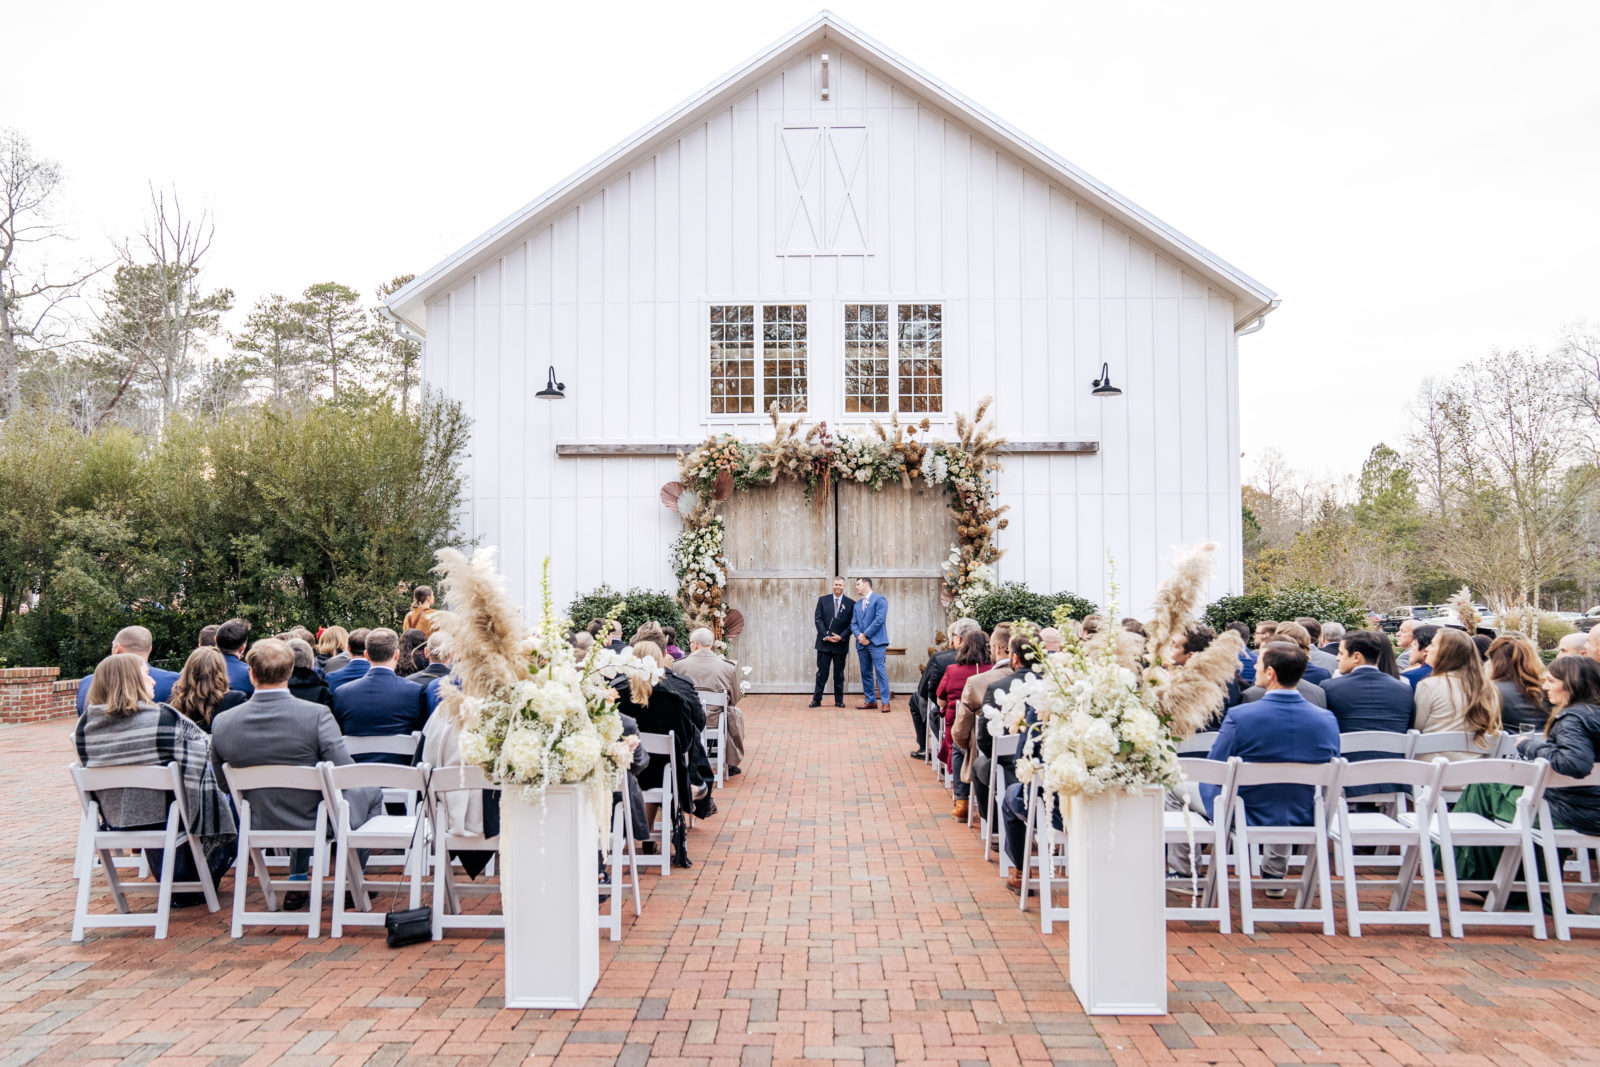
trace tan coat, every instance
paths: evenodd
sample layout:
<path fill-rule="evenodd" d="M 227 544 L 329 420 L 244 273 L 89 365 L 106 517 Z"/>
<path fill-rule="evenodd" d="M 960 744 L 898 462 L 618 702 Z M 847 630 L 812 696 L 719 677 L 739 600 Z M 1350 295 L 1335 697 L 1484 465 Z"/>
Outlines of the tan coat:
<path fill-rule="evenodd" d="M 744 754 L 744 721 L 742 713 L 736 705 L 740 697 L 737 666 L 709 649 L 699 649 L 671 665 L 670 670 L 692 682 L 697 691 L 723 694 L 728 699 L 727 730 L 728 747 L 727 762 L 729 767 L 741 767 Z M 707 726 L 714 729 L 723 714 L 717 709 L 708 709 Z"/>
<path fill-rule="evenodd" d="M 1423 733 L 1471 732 L 1465 718 L 1466 696 L 1460 680 L 1453 675 L 1430 676 L 1420 681 L 1415 692 L 1414 728 Z M 1493 750 L 1494 737 L 1490 737 L 1488 750 L 1473 749 L 1440 753 L 1450 760 L 1458 761 L 1483 757 Z M 1498 700 L 1498 691 L 1491 684 L 1488 691 Z"/>
<path fill-rule="evenodd" d="M 958 702 L 956 718 L 952 733 L 952 742 L 965 751 L 961 774 L 963 782 L 972 783 L 972 771 L 978 751 L 977 744 L 977 730 L 986 727 L 981 720 L 981 711 L 985 694 L 989 686 L 1007 676 L 1013 671 L 1010 662 L 1007 658 L 1001 665 L 975 675 L 967 681 Z"/>

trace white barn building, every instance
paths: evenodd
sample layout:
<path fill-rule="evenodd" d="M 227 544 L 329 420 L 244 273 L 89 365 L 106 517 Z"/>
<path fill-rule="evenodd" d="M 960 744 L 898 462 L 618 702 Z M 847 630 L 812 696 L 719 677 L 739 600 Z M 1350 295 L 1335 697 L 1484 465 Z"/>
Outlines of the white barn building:
<path fill-rule="evenodd" d="M 659 486 L 677 476 L 671 450 L 723 430 L 751 438 L 770 433 L 765 401 L 782 397 L 832 426 L 925 413 L 944 428 L 990 394 L 997 429 L 1016 445 L 997 481 L 1010 512 L 998 574 L 1043 591 L 1071 590 L 1103 602 L 1108 554 L 1115 560 L 1127 612 L 1145 609 L 1174 547 L 1210 538 L 1222 544 L 1216 594 L 1242 586 L 1237 336 L 1255 329 L 1279 301 L 1270 290 L 854 28 L 825 11 L 428 270 L 389 301 L 400 327 L 424 338 L 424 383 L 459 400 L 475 423 L 464 529 L 500 549 L 513 596 L 536 604 L 541 559 L 553 555 L 557 602 L 602 583 L 672 588 L 668 551 L 680 521 L 658 501 Z M 857 359 L 875 321 L 901 354 L 920 357 L 917 375 L 881 377 Z M 1090 394 L 1104 364 L 1123 394 L 1107 400 Z M 565 400 L 542 402 L 549 367 L 565 386 Z M 893 635 L 919 652 L 929 633 Z M 837 553 L 817 559 L 822 572 L 846 565 Z"/>

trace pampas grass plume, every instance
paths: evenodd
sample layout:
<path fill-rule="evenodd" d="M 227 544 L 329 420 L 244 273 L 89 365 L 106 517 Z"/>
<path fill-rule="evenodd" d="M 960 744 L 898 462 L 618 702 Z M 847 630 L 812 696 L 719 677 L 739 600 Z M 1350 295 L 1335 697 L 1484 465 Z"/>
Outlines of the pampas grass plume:
<path fill-rule="evenodd" d="M 1182 740 L 1206 728 L 1225 703 L 1227 682 L 1238 672 L 1240 654 L 1245 650 L 1243 640 L 1230 629 L 1219 635 L 1201 652 L 1194 655 L 1181 667 L 1172 672 L 1171 680 L 1160 695 L 1161 709 L 1168 716 L 1169 731 L 1175 739 Z"/>
<path fill-rule="evenodd" d="M 477 548 L 470 559 L 455 549 L 445 548 L 437 551 L 435 572 L 441 576 L 440 598 L 447 609 L 440 622 L 452 640 L 452 674 L 461 681 L 461 697 L 485 699 L 502 687 L 530 677 L 527 652 L 532 646 L 532 635 L 523 620 L 520 609 L 505 592 L 503 577 L 494 569 L 495 548 Z M 461 701 L 452 698 L 447 704 L 447 713 L 458 719 Z"/>
<path fill-rule="evenodd" d="M 1190 622 L 1199 616 L 1207 583 L 1213 571 L 1213 555 L 1217 547 L 1216 542 L 1203 542 L 1178 557 L 1174 562 L 1173 572 L 1159 588 L 1154 605 L 1154 617 L 1147 626 L 1149 656 L 1154 661 L 1165 661 L 1173 640 L 1185 631 Z"/>

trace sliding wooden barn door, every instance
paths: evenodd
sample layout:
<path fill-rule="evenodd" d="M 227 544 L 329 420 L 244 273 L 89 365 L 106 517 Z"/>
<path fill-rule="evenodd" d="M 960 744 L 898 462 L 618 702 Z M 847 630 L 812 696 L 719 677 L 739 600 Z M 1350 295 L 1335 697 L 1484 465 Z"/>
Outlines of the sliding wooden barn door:
<path fill-rule="evenodd" d="M 745 631 L 731 642 L 730 656 L 750 671 L 751 692 L 810 693 L 815 673 L 813 613 L 817 598 L 828 591 L 835 571 L 835 517 L 831 493 L 809 503 L 799 482 L 786 481 L 735 495 L 720 509 L 725 521 L 724 551 L 729 563 L 727 602 L 745 617 Z"/>
<path fill-rule="evenodd" d="M 927 490 L 919 481 L 910 489 L 889 486 L 877 491 L 849 482 L 838 487 L 838 521 L 839 569 L 853 588 L 856 577 L 871 577 L 889 605 L 888 635 L 891 648 L 904 648 L 904 655 L 889 655 L 887 665 L 892 692 L 897 696 L 905 696 L 918 679 L 918 666 L 926 661 L 926 650 L 945 627 L 945 612 L 941 603 L 942 565 L 957 537 L 942 492 Z"/>

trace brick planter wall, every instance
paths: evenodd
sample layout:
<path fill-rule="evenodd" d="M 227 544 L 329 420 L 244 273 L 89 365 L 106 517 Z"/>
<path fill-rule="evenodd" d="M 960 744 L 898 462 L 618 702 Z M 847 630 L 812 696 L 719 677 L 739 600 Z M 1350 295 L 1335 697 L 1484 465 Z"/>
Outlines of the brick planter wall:
<path fill-rule="evenodd" d="M 75 714 L 77 680 L 59 680 L 59 668 L 53 667 L 0 669 L 0 725 L 38 722 Z"/>

